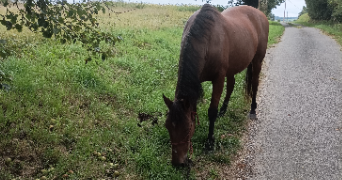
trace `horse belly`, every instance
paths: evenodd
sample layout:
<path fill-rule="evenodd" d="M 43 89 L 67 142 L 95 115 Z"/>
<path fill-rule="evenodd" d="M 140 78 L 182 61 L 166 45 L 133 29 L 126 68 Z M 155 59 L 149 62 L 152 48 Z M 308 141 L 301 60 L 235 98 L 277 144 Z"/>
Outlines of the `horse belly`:
<path fill-rule="evenodd" d="M 248 67 L 248 66 L 253 59 L 255 55 L 256 51 L 256 48 L 252 47 L 247 48 L 248 46 L 246 48 L 246 46 L 234 50 L 234 52 L 231 52 L 231 54 L 227 60 L 228 65 L 227 74 L 235 74 L 239 73 Z"/>

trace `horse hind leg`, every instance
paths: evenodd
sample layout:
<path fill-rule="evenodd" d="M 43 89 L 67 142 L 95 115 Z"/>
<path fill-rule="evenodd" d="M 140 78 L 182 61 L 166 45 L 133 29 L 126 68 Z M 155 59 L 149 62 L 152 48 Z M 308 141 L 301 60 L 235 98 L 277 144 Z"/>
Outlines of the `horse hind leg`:
<path fill-rule="evenodd" d="M 226 89 L 226 95 L 223 103 L 220 109 L 220 111 L 218 115 L 218 117 L 220 117 L 224 116 L 227 110 L 229 101 L 230 99 L 231 94 L 233 91 L 235 83 L 235 79 L 233 74 L 232 76 L 227 76 Z"/>
<path fill-rule="evenodd" d="M 257 118 L 256 117 L 256 111 L 257 105 L 256 98 L 258 89 L 259 81 L 260 72 L 261 72 L 262 61 L 264 57 L 264 55 L 256 55 L 253 60 L 252 63 L 252 90 L 251 88 L 252 92 L 251 91 L 252 98 L 251 109 L 250 113 L 251 117 Z"/>

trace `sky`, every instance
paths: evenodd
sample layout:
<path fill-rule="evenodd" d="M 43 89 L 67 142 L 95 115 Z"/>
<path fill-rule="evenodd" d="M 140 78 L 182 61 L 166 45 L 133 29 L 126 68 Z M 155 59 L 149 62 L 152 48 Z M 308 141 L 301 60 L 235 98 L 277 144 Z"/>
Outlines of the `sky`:
<path fill-rule="evenodd" d="M 157 4 L 186 4 L 201 5 L 205 4 L 206 1 L 198 0 L 125 0 L 123 1 L 130 2 L 143 2 Z M 303 6 L 305 6 L 305 0 L 286 0 L 286 6 L 289 18 L 290 17 L 297 17 Z M 272 10 L 272 13 L 276 15 L 277 16 L 284 17 L 285 3 L 284 3 Z M 223 5 L 223 6 L 227 5 L 228 0 L 211 0 L 211 4 L 217 5 L 215 4 Z"/>
<path fill-rule="evenodd" d="M 298 17 L 299 11 L 300 13 L 304 5 L 306 7 L 305 0 L 286 0 L 286 12 L 288 12 L 288 16 L 291 17 Z M 283 4 L 282 4 L 276 8 L 272 10 L 272 13 L 276 15 L 274 16 L 278 16 L 282 17 L 284 16 L 285 4 L 284 2 Z M 285 13 L 286 15 L 287 17 L 287 13 Z"/>

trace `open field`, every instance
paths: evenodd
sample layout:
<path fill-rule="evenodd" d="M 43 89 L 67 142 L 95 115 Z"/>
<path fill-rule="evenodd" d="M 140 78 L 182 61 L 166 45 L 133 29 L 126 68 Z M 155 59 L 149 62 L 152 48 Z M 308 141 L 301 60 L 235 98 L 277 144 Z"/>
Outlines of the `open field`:
<path fill-rule="evenodd" d="M 15 50 L 12 56 L 2 60 L 0 68 L 13 78 L 9 91 L 0 90 L 0 177 L 7 179 L 32 179 L 45 177 L 49 179 L 111 179 L 115 177 L 119 179 L 219 179 L 226 174 L 225 170 L 240 147 L 240 139 L 247 123 L 246 116 L 250 106 L 243 97 L 244 73 L 236 75 L 236 83 L 226 116 L 218 119 L 215 127 L 216 147 L 214 154 L 205 155 L 203 149 L 208 131 L 207 109 L 209 105 L 211 92 L 211 82 L 202 83 L 205 94 L 203 100 L 198 106 L 198 113 L 201 125 L 197 127 L 192 140 L 194 151 L 193 157 L 194 165 L 191 169 L 185 168 L 176 169 L 170 165 L 171 151 L 168 132 L 164 126 L 166 107 L 162 99 L 162 94 L 173 98 L 177 80 L 178 61 L 181 37 L 184 25 L 190 15 L 200 7 L 190 6 L 171 6 L 147 5 L 137 7 L 137 4 L 118 3 L 114 11 L 122 13 L 112 14 L 109 18 L 102 14 L 100 26 L 104 30 L 113 32 L 124 39 L 113 47 L 116 56 L 103 61 L 98 56 L 85 65 L 85 60 L 90 54 L 79 44 L 61 44 L 54 39 L 46 39 L 25 29 L 22 34 L 12 30 L 7 32 L 4 27 L 0 25 L 0 39 L 7 40 L 10 47 Z M 275 43 L 285 29 L 279 23 L 271 22 L 269 44 Z M 148 117 L 141 123 L 138 118 L 139 114 Z M 0 14 L 5 11 L 0 8 Z"/>
<path fill-rule="evenodd" d="M 327 34 L 331 36 L 341 45 L 342 45 L 342 24 L 329 21 L 318 21 L 316 22 L 311 20 L 307 13 L 299 17 L 299 19 L 294 23 L 299 24 L 306 26 L 313 27 L 320 29 Z"/>

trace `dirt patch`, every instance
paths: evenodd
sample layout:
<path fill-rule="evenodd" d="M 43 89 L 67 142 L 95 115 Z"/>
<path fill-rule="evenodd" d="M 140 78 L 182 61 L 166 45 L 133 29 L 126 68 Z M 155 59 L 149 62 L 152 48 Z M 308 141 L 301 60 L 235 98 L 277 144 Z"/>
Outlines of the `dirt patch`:
<path fill-rule="evenodd" d="M 43 156 L 42 155 L 42 151 L 35 147 L 35 143 L 32 141 L 22 140 L 15 138 L 13 140 L 7 143 L 3 144 L 0 148 L 0 166 L 2 171 L 4 170 L 13 174 L 20 177 L 31 177 L 36 175 L 43 166 L 39 157 Z"/>
<path fill-rule="evenodd" d="M 162 116 L 162 113 L 160 112 L 156 112 L 148 114 L 143 112 L 139 113 L 138 114 L 138 118 L 140 122 L 137 125 L 140 127 L 142 127 L 141 123 L 145 121 L 149 121 L 150 119 L 152 126 L 157 125 L 158 125 L 158 118 Z"/>

